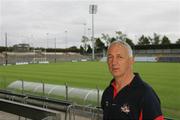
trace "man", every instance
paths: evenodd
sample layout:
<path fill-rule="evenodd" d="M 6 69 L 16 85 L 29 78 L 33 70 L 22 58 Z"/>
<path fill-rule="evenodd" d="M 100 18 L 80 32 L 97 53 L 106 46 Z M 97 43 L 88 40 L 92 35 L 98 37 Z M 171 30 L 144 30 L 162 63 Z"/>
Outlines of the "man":
<path fill-rule="evenodd" d="M 133 73 L 133 69 L 132 68 L 134 61 L 131 48 L 126 42 L 122 41 L 114 41 L 109 47 L 107 53 L 107 61 L 109 69 L 113 77 L 113 79 L 110 84 L 105 90 L 102 96 L 101 104 L 103 111 L 103 120 L 125 120 L 129 119 L 142 120 L 164 120 L 161 110 L 160 103 L 160 101 L 154 90 L 146 83 L 142 80 L 138 73 Z"/>

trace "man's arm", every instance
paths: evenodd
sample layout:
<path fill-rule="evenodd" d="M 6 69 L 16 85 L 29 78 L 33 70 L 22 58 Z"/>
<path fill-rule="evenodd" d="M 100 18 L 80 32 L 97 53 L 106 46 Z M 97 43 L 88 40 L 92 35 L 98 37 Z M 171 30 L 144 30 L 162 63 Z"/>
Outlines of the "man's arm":
<path fill-rule="evenodd" d="M 147 90 L 145 93 L 145 95 L 143 99 L 143 103 L 141 112 L 142 118 L 140 119 L 144 119 L 159 120 L 164 120 L 164 118 L 162 114 L 160 103 L 160 101 L 157 95 L 154 91 L 155 90 L 149 89 L 151 90 Z"/>

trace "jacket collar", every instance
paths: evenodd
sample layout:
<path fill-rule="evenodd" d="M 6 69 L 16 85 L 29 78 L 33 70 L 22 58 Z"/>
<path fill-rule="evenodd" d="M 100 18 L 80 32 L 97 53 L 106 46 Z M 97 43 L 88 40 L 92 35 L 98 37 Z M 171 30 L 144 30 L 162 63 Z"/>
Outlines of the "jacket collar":
<path fill-rule="evenodd" d="M 142 81 L 141 77 L 140 77 L 139 73 L 134 73 L 135 76 L 134 77 L 130 84 L 126 85 L 127 86 L 131 87 L 139 85 L 140 81 Z M 110 83 L 110 86 L 114 86 L 115 79 L 113 78 Z"/>

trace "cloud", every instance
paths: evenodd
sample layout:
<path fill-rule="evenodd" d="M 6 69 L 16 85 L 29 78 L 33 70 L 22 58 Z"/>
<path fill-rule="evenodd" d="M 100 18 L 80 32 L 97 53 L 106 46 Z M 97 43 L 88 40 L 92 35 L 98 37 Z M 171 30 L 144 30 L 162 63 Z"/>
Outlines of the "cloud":
<path fill-rule="evenodd" d="M 100 37 L 102 33 L 107 33 L 114 36 L 115 31 L 120 30 L 132 36 L 143 34 L 152 34 L 156 32 L 160 34 L 167 34 L 176 38 L 180 38 L 180 34 L 178 35 L 180 28 L 180 4 L 179 0 L 118 0 L 120 1 L 115 0 L 111 1 L 107 0 L 98 0 L 94 1 L 84 0 L 23 0 L 0 0 L 1 4 L 0 15 L 1 16 L 0 21 L 1 36 L 0 45 L 4 45 L 4 33 L 8 31 L 9 43 L 11 45 L 21 42 L 33 42 L 37 46 L 46 46 L 46 42 L 47 37 L 46 33 L 49 33 L 49 37 L 53 40 L 56 36 L 58 44 L 57 47 L 64 47 L 64 39 L 65 34 L 64 31 L 67 30 L 68 32 L 68 41 L 69 46 L 75 45 L 79 46 L 81 43 L 81 36 L 84 35 L 84 28 L 86 28 L 86 35 L 91 36 L 87 29 L 91 27 L 92 19 L 89 13 L 89 4 L 93 3 L 98 5 L 98 9 L 97 14 L 94 15 L 95 33 L 95 37 Z M 50 46 L 53 46 L 53 41 L 51 44 Z M 86 25 L 82 24 L 86 23 Z"/>

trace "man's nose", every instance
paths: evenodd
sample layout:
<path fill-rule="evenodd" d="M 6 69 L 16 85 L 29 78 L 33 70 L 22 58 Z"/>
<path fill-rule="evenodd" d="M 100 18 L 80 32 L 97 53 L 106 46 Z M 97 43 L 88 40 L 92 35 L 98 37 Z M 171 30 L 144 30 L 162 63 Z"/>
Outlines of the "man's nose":
<path fill-rule="evenodd" d="M 112 61 L 112 65 L 116 65 L 117 63 L 117 59 L 114 57 Z"/>

